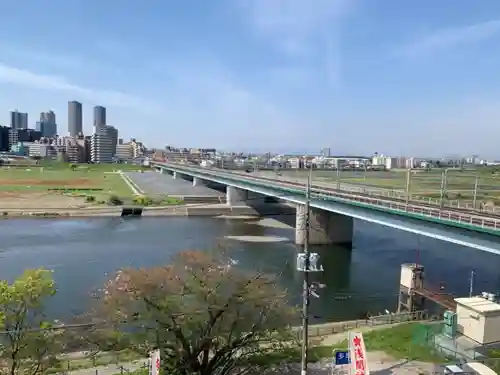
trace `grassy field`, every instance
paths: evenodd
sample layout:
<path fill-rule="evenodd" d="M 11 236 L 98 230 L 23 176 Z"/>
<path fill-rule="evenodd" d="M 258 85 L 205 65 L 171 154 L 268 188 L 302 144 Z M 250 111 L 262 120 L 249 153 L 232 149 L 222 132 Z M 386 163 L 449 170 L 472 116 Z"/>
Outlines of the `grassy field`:
<path fill-rule="evenodd" d="M 0 167 L 0 206 L 17 208 L 28 205 L 34 207 L 38 205 L 58 207 L 75 206 L 81 203 L 86 205 L 107 204 L 111 197 L 117 197 L 125 204 L 133 204 L 135 197 L 132 190 L 126 183 L 118 172 L 123 171 L 137 171 L 144 168 L 140 166 L 121 164 L 71 165 L 67 163 L 45 163 L 41 165 L 25 167 L 14 167 L 4 166 Z M 167 197 L 161 197 L 158 201 L 172 204 Z"/>
<path fill-rule="evenodd" d="M 477 197 L 478 201 L 500 200 L 500 177 L 495 173 L 484 173 L 484 171 L 467 171 L 452 170 L 447 173 L 447 186 L 446 190 L 448 199 L 472 200 L 476 176 L 478 176 L 478 182 Z M 399 171 L 373 172 L 361 172 L 341 171 L 340 176 L 340 181 L 346 183 L 404 191 L 406 187 L 407 173 L 404 169 Z M 442 179 L 442 170 L 426 171 L 422 171 L 413 171 L 411 177 L 411 194 L 432 198 L 439 198 L 440 194 Z M 336 171 L 327 171 L 313 171 L 313 182 L 336 183 L 338 179 Z M 305 178 L 308 171 L 281 171 L 284 176 L 300 178 Z"/>
<path fill-rule="evenodd" d="M 363 334 L 367 351 L 383 352 L 395 359 L 402 359 L 441 364 L 448 362 L 449 358 L 442 355 L 429 345 L 426 340 L 418 337 L 421 330 L 427 331 L 429 326 L 418 323 L 407 323 L 388 328 L 374 330 Z M 116 354 L 104 353 L 99 358 L 82 358 L 66 360 L 62 360 L 56 367 L 52 368 L 49 372 L 58 372 L 64 369 L 71 370 L 87 368 L 97 365 L 103 365 L 141 359 L 127 350 Z M 284 362 L 291 363 L 299 363 L 301 359 L 301 346 L 295 343 L 291 347 L 275 351 L 271 350 L 266 354 L 258 354 L 245 360 L 251 364 L 268 366 L 273 365 L 278 365 Z M 347 350 L 348 345 L 346 341 L 333 345 L 316 345 L 312 341 L 308 350 L 310 363 L 332 358 L 333 350 Z M 142 371 L 135 371 L 134 374 L 142 374 Z"/>
<path fill-rule="evenodd" d="M 411 361 L 418 361 L 430 363 L 437 363 L 441 364 L 449 362 L 450 358 L 443 355 L 435 348 L 428 343 L 427 337 L 419 337 L 430 332 L 435 332 L 441 325 L 430 325 L 414 322 L 397 325 L 393 327 L 369 331 L 363 334 L 366 348 L 370 352 L 383 352 L 395 359 L 405 359 Z M 285 360 L 289 362 L 300 362 L 301 354 L 300 348 L 290 348 L 283 351 L 273 352 L 268 355 L 255 358 L 256 362 L 261 364 L 278 363 Z M 329 346 L 314 346 L 310 348 L 309 356 L 312 362 L 318 361 L 325 358 L 331 358 L 333 350 L 347 350 L 348 344 L 347 339 L 337 345 Z"/>

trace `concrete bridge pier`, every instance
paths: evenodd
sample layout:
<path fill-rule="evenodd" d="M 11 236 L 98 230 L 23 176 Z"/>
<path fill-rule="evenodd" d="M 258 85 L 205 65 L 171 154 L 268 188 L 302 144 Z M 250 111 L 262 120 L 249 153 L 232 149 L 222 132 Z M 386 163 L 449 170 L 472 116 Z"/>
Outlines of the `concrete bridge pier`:
<path fill-rule="evenodd" d="M 335 244 L 352 247 L 353 225 L 353 221 L 352 217 L 347 216 L 311 207 L 310 210 L 310 224 L 309 235 L 310 245 L 322 245 Z M 304 245 L 305 239 L 306 212 L 305 205 L 297 205 L 296 210 L 296 228 L 295 243 L 299 245 Z"/>
<path fill-rule="evenodd" d="M 193 187 L 198 186 L 206 186 L 206 180 L 204 180 L 198 177 L 193 177 Z"/>
<path fill-rule="evenodd" d="M 186 179 L 186 175 L 182 174 L 179 172 L 174 171 L 173 174 L 173 179 Z"/>
<path fill-rule="evenodd" d="M 240 205 L 244 205 L 245 203 L 248 199 L 248 191 L 243 189 L 238 188 L 233 186 L 227 186 L 226 189 L 226 204 L 230 206 Z"/>

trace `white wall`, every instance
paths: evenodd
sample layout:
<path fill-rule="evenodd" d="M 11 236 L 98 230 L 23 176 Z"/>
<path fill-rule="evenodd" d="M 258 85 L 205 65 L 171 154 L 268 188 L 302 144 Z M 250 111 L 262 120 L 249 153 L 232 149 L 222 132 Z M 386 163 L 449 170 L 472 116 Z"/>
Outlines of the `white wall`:
<path fill-rule="evenodd" d="M 485 334 L 485 319 L 484 315 L 480 314 L 469 308 L 461 304 L 457 304 L 457 310 L 456 308 L 457 318 L 457 323 L 458 325 L 457 330 L 464 335 L 480 343 L 483 343 Z"/>

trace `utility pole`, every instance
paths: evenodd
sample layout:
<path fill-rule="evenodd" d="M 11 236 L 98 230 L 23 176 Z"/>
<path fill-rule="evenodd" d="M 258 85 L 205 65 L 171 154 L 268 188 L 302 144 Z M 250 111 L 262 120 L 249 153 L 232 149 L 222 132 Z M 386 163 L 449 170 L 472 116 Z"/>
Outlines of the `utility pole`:
<path fill-rule="evenodd" d="M 477 200 L 477 196 L 479 180 L 479 176 L 477 176 L 476 175 L 475 180 L 473 195 L 473 209 L 476 209 Z"/>
<path fill-rule="evenodd" d="M 441 184 L 440 197 L 440 207 L 442 210 L 444 206 L 445 194 L 446 196 L 447 175 L 448 169 L 444 169 L 446 170 L 442 172 Z"/>
<path fill-rule="evenodd" d="M 474 280 L 475 273 L 472 269 L 469 282 L 469 297 L 471 297 L 473 296 Z"/>
<path fill-rule="evenodd" d="M 337 168 L 336 172 L 337 186 L 337 190 L 340 190 L 340 161 L 341 160 L 337 159 L 336 164 Z"/>
<path fill-rule="evenodd" d="M 307 181 L 305 205 L 305 228 L 304 251 L 305 260 L 304 264 L 303 297 L 302 326 L 302 352 L 301 375 L 307 375 L 308 359 L 308 336 L 309 314 L 309 279 L 310 257 L 309 247 L 310 237 L 309 233 L 310 231 L 310 208 L 311 190 L 312 168 L 310 168 Z"/>
<path fill-rule="evenodd" d="M 410 167 L 407 171 L 406 186 L 405 190 L 406 192 L 406 210 L 408 210 L 408 206 L 410 201 L 411 192 L 410 194 L 411 182 L 411 173 L 412 171 Z"/>

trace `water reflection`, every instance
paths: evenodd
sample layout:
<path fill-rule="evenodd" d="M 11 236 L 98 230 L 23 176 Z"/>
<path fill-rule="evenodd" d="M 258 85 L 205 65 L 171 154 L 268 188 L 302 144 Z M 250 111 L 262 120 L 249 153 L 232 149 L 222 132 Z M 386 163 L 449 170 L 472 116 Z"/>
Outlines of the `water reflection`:
<path fill-rule="evenodd" d="M 288 289 L 294 302 L 300 303 L 303 274 L 295 270 L 296 254 L 302 250 L 294 244 L 294 228 L 277 226 L 267 227 L 261 223 L 207 218 L 170 217 L 133 219 L 105 218 L 66 220 L 51 219 L 5 220 L 0 222 L 0 275 L 2 279 L 12 280 L 26 268 L 43 267 L 53 269 L 59 291 L 51 304 L 51 313 L 60 317 L 86 308 L 91 290 L 98 288 L 116 271 L 124 267 L 147 267 L 168 263 L 172 255 L 187 249 L 210 250 L 221 246 L 227 250 L 238 266 L 279 275 L 279 283 Z M 468 293 L 468 277 L 473 268 L 476 272 L 477 291 L 500 291 L 499 256 L 362 222 L 356 222 L 352 251 L 336 246 L 311 247 L 311 251 L 320 253 L 325 272 L 313 274 L 311 279 L 327 286 L 318 292 L 322 298 L 311 300 L 311 313 L 317 320 L 346 319 L 360 317 L 366 311 L 373 313 L 395 309 L 401 263 L 414 262 L 418 253 L 419 261 L 425 265 L 427 279 L 431 282 L 444 281 L 449 291 L 464 295 Z M 286 237 L 289 241 L 260 243 L 227 240 L 225 236 Z M 285 214 L 281 221 L 294 222 L 294 217 Z"/>

